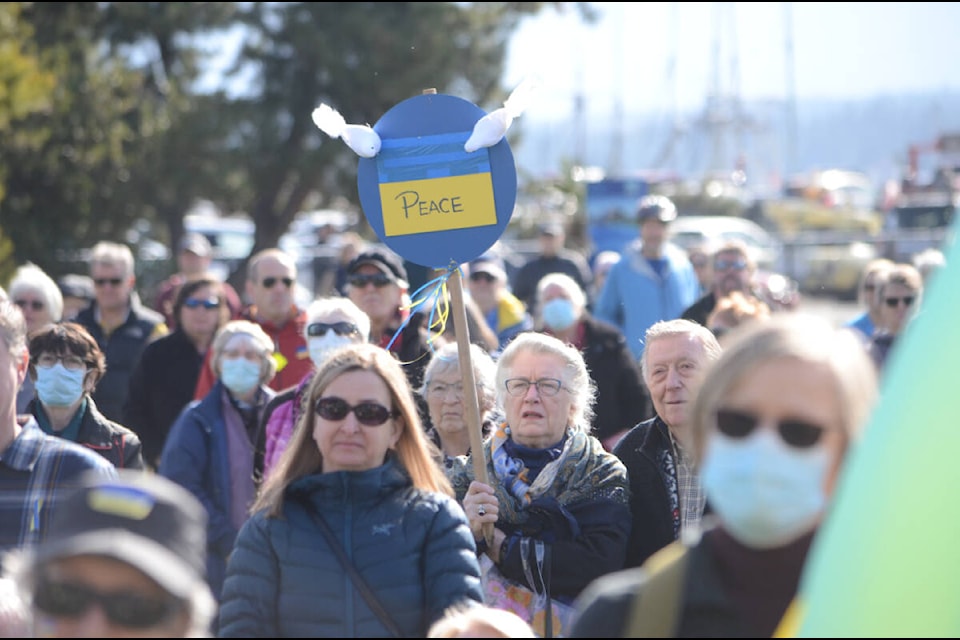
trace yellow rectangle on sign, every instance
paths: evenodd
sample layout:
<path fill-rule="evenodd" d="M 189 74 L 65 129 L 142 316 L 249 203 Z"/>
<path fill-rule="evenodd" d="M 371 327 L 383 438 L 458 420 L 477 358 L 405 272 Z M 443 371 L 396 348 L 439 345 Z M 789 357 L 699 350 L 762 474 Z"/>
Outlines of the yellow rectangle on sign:
<path fill-rule="evenodd" d="M 471 228 L 497 224 L 491 173 L 484 173 L 379 184 L 385 236 L 399 236 L 430 232 Z"/>

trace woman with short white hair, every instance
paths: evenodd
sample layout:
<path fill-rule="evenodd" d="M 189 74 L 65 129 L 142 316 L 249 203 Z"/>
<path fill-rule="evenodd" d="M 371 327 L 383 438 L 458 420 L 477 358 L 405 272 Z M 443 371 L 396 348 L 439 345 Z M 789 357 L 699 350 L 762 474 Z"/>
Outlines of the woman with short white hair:
<path fill-rule="evenodd" d="M 258 324 L 244 320 L 232 320 L 219 329 L 211 346 L 211 363 L 218 380 L 204 398 L 187 405 L 169 431 L 160 460 L 159 472 L 191 491 L 204 505 L 208 513 L 208 541 L 207 578 L 215 597 L 219 598 L 227 561 L 240 528 L 247 518 L 256 493 L 254 478 L 254 443 L 264 409 L 275 393 L 268 385 L 277 370 L 273 341 Z"/>

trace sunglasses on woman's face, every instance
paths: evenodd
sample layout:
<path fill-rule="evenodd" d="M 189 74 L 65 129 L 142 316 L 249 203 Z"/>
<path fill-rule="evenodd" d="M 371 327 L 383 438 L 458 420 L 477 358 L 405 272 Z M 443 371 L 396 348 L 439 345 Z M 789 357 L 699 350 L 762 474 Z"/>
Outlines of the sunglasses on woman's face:
<path fill-rule="evenodd" d="M 312 323 L 307 326 L 307 336 L 312 337 L 323 336 L 330 330 L 340 336 L 346 336 L 359 334 L 359 329 L 355 324 L 343 321 L 331 323 L 319 322 Z"/>
<path fill-rule="evenodd" d="M 352 406 L 341 398 L 332 396 L 319 398 L 315 405 L 315 412 L 324 419 L 332 421 L 343 421 L 351 411 L 362 425 L 374 427 L 382 425 L 392 417 L 397 417 L 399 413 L 378 403 L 370 401 L 365 401 Z"/>
<path fill-rule="evenodd" d="M 184 302 L 185 307 L 190 309 L 203 308 L 208 310 L 217 309 L 220 305 L 220 301 L 216 298 L 205 299 L 191 298 L 187 298 Z"/>
<path fill-rule="evenodd" d="M 40 611 L 51 616 L 61 618 L 77 618 L 86 614 L 92 606 L 97 605 L 109 621 L 116 625 L 133 629 L 145 629 L 160 624 L 181 608 L 182 604 L 175 598 L 137 594 L 129 591 L 99 592 L 79 582 L 57 581 L 45 578 L 36 585 L 33 596 L 33 604 Z"/>
<path fill-rule="evenodd" d="M 776 430 L 782 440 L 791 447 L 803 449 L 812 447 L 818 443 L 825 431 L 823 427 L 806 421 L 795 419 L 787 419 L 776 422 Z M 719 432 L 732 439 L 744 439 L 753 433 L 762 421 L 760 417 L 752 413 L 738 410 L 721 409 L 716 412 L 716 425 Z"/>

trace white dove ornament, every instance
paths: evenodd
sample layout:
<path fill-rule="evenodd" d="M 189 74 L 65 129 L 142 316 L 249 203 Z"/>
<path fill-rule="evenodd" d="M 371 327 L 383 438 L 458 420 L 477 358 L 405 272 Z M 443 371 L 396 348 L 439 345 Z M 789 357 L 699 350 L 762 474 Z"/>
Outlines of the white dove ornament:
<path fill-rule="evenodd" d="M 322 104 L 312 112 L 312 118 L 317 127 L 332 138 L 340 138 L 358 155 L 364 158 L 373 158 L 379 153 L 381 146 L 381 140 L 376 131 L 368 125 L 347 124 L 343 116 L 336 110 L 326 104 Z"/>
<path fill-rule="evenodd" d="M 520 115 L 525 110 L 529 103 L 536 85 L 535 80 L 527 79 L 516 88 L 505 101 L 503 106 L 480 118 L 475 124 L 470 136 L 464 145 L 464 149 L 468 154 L 481 148 L 494 146 L 502 140 L 514 119 Z"/>

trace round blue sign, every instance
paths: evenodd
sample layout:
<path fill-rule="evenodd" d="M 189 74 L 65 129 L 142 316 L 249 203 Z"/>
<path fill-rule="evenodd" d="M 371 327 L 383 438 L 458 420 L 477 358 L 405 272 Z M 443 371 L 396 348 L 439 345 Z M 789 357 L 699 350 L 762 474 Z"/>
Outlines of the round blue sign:
<path fill-rule="evenodd" d="M 494 145 L 468 153 L 463 147 L 478 120 L 487 114 L 483 110 L 466 100 L 444 94 L 424 94 L 406 100 L 391 108 L 373 127 L 381 139 L 381 149 L 374 158 L 360 158 L 358 173 L 359 196 L 366 218 L 380 239 L 396 253 L 410 262 L 429 268 L 447 268 L 453 263 L 460 264 L 479 257 L 500 238 L 511 218 L 516 199 L 517 176 L 514 158 L 505 137 Z"/>

